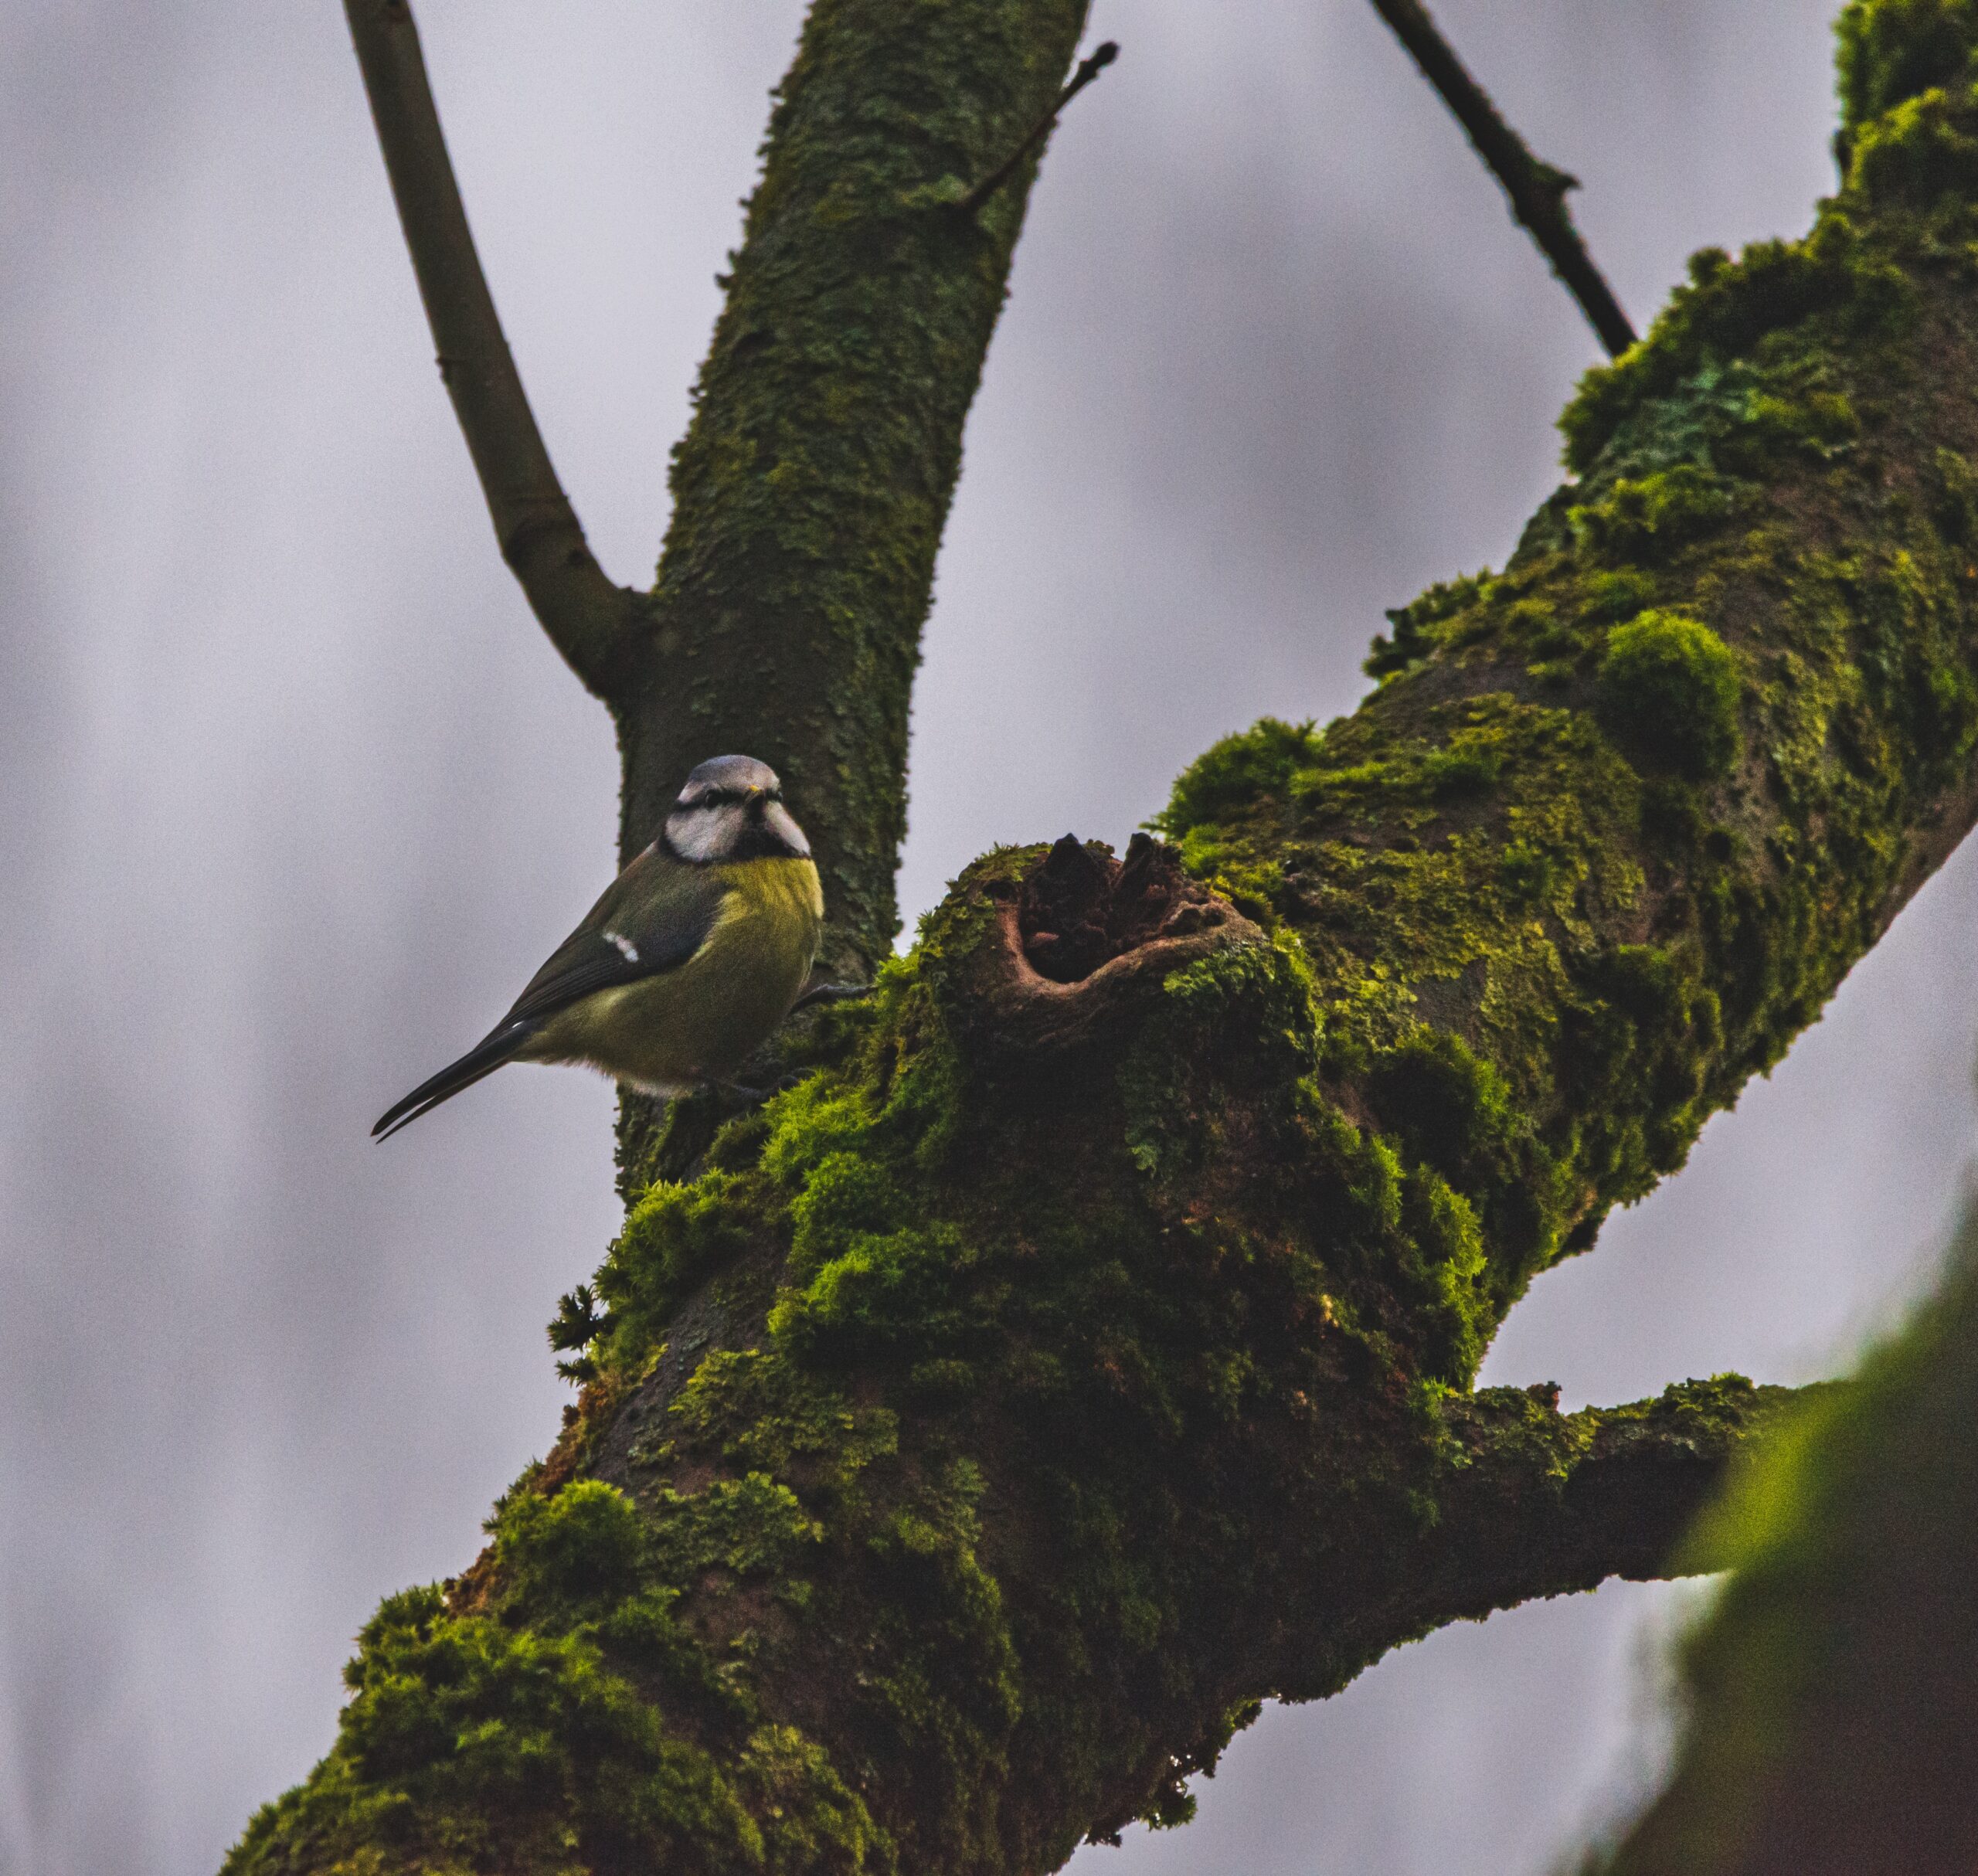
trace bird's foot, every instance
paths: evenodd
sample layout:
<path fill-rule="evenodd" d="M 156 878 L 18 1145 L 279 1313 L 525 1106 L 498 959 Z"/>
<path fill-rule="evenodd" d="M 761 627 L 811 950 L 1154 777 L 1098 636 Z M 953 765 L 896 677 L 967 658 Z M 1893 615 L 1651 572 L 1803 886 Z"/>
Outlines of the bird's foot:
<path fill-rule="evenodd" d="M 814 1004 L 858 1000 L 869 996 L 873 993 L 874 986 L 825 983 L 807 987 L 792 1007 L 791 1014 Z"/>
<path fill-rule="evenodd" d="M 814 1070 L 793 1071 L 780 1077 L 766 1088 L 753 1088 L 736 1082 L 724 1081 L 707 1082 L 702 1089 L 724 1116 L 741 1114 L 761 1106 L 777 1095 L 795 1089 Z"/>

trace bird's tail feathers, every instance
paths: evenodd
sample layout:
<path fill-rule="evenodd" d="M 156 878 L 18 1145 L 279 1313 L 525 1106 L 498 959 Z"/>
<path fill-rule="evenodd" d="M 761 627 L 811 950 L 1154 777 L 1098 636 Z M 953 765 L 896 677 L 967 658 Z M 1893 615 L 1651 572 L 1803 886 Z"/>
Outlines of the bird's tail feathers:
<path fill-rule="evenodd" d="M 380 1117 L 372 1130 L 372 1138 L 382 1141 L 420 1116 L 491 1073 L 511 1059 L 534 1032 L 535 1024 L 525 1021 L 505 1022 L 470 1051 L 409 1093 Z"/>

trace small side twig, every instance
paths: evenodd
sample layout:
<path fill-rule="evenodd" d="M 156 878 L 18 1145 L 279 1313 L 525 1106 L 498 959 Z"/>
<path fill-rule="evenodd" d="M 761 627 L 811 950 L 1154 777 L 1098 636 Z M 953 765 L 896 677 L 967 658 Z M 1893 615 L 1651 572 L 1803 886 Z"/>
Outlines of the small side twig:
<path fill-rule="evenodd" d="M 1372 0 L 1373 5 L 1461 124 L 1478 153 L 1506 191 L 1514 218 L 1528 229 L 1611 355 L 1617 356 L 1636 342 L 1635 330 L 1584 246 L 1566 206 L 1566 195 L 1579 185 L 1576 178 L 1538 158 L 1503 117 L 1442 36 L 1420 0 Z"/>
<path fill-rule="evenodd" d="M 1116 59 L 1120 49 L 1116 42 L 1103 42 L 1079 64 L 1049 109 L 1036 121 L 1001 165 L 977 183 L 957 204 L 958 212 L 972 217 L 1004 185 L 1031 151 L 1047 135 L 1069 104 Z"/>
<path fill-rule="evenodd" d="M 623 685 L 623 668 L 637 618 L 638 596 L 610 580 L 589 550 L 579 522 L 559 481 L 528 403 L 478 260 L 433 102 L 415 22 L 407 0 L 345 0 L 345 9 L 389 179 L 445 382 L 490 511 L 500 549 L 548 636 L 587 688 L 607 702 Z"/>

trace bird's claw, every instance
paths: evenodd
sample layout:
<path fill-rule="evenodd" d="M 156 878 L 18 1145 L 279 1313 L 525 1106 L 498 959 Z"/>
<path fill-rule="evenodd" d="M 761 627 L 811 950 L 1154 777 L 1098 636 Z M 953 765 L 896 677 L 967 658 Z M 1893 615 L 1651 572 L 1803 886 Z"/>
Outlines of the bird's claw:
<path fill-rule="evenodd" d="M 815 1071 L 807 1069 L 790 1072 L 779 1077 L 766 1088 L 753 1088 L 729 1081 L 707 1083 L 704 1091 L 724 1115 L 738 1115 L 763 1105 L 777 1095 L 793 1090 Z"/>
<path fill-rule="evenodd" d="M 792 1007 L 791 1014 L 816 1004 L 841 1002 L 863 998 L 872 994 L 874 986 L 827 983 L 814 986 L 804 991 Z"/>

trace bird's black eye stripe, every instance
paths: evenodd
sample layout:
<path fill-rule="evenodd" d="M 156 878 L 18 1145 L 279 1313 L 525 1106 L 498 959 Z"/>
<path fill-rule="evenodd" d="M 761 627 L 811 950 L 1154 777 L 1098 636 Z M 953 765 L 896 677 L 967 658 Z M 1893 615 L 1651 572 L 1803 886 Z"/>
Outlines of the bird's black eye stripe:
<path fill-rule="evenodd" d="M 748 798 L 744 792 L 720 787 L 711 787 L 685 804 L 688 809 L 709 808 L 738 804 Z M 783 800 L 780 789 L 765 791 L 761 798 L 768 802 L 779 804 Z"/>

